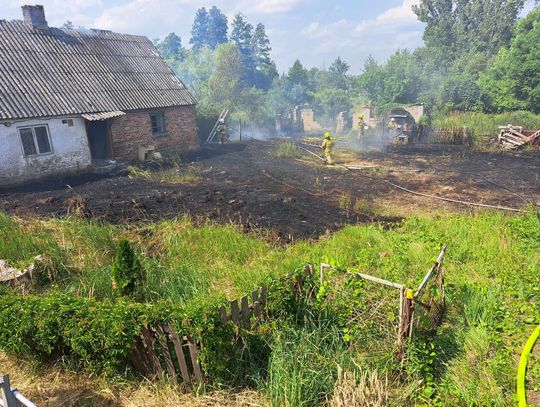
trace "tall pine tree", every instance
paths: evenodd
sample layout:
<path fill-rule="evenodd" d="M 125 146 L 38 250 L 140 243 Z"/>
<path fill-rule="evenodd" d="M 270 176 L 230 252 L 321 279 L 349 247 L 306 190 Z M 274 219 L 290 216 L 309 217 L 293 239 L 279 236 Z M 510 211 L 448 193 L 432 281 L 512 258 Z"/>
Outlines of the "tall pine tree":
<path fill-rule="evenodd" d="M 227 37 L 228 25 L 227 17 L 214 5 L 208 12 L 208 20 L 207 45 L 213 50 L 220 44 L 226 43 L 228 39 Z"/>
<path fill-rule="evenodd" d="M 194 51 L 197 51 L 204 47 L 208 45 L 209 23 L 209 18 L 208 13 L 204 7 L 198 9 L 195 16 L 191 32 L 191 37 L 190 42 Z"/>
<path fill-rule="evenodd" d="M 270 42 L 266 34 L 264 25 L 260 23 L 256 26 L 253 38 L 253 48 L 256 72 L 255 84 L 258 88 L 269 89 L 273 81 L 278 75 L 278 74 L 275 64 L 271 59 L 270 54 L 271 49 Z"/>
<path fill-rule="evenodd" d="M 232 25 L 232 29 L 230 38 L 241 54 L 242 66 L 242 84 L 247 87 L 253 86 L 255 82 L 256 70 L 255 56 L 253 46 L 253 27 L 240 12 L 234 18 Z"/>

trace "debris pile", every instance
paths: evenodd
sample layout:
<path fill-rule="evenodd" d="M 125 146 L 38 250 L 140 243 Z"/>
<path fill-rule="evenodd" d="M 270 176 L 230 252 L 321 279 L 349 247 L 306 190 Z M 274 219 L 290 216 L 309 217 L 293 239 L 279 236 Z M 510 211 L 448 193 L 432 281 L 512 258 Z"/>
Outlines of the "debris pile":
<path fill-rule="evenodd" d="M 35 281 L 45 278 L 51 281 L 56 277 L 56 271 L 52 259 L 44 255 L 39 255 L 33 258 L 33 262 L 21 270 L 10 266 L 7 260 L 0 259 L 0 283 L 3 283 L 16 286 L 26 286 Z"/>
<path fill-rule="evenodd" d="M 498 138 L 498 142 L 502 148 L 510 150 L 518 149 L 530 144 L 531 145 L 540 146 L 540 130 L 528 137 L 523 131 L 523 127 L 519 126 L 512 126 L 510 123 L 508 126 L 499 126 L 500 132 Z"/>

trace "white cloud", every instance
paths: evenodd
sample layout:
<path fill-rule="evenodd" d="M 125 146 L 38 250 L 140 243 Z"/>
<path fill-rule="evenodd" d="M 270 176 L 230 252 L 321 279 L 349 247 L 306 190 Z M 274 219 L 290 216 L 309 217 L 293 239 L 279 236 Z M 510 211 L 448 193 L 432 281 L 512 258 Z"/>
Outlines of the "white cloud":
<path fill-rule="evenodd" d="M 417 21 L 416 15 L 412 12 L 412 6 L 419 3 L 419 0 L 403 0 L 400 5 L 389 9 L 371 19 L 359 22 L 343 19 L 325 24 L 313 22 L 306 26 L 301 32 L 305 42 L 311 45 L 307 47 L 300 47 L 300 60 L 313 61 L 324 58 L 326 66 L 339 55 L 350 63 L 356 72 L 362 65 L 369 54 L 380 60 L 385 59 L 398 48 L 406 48 L 413 49 L 421 45 L 421 40 L 423 29 L 423 24 Z"/>
<path fill-rule="evenodd" d="M 256 2 L 252 1 L 248 1 L 244 2 L 242 9 L 245 9 L 248 13 L 250 12 L 264 14 L 270 14 L 281 13 L 286 12 L 291 10 L 304 1 L 302 0 L 260 0 Z"/>
<path fill-rule="evenodd" d="M 407 25 L 417 23 L 417 18 L 412 10 L 412 6 L 420 4 L 420 0 L 403 0 L 403 2 L 400 6 L 391 8 L 376 17 L 375 19 L 363 21 L 355 27 L 355 31 L 360 32 L 377 27 L 384 27 L 386 30 L 393 29 Z"/>
<path fill-rule="evenodd" d="M 198 6 L 199 2 L 194 0 L 133 0 L 124 4 L 106 9 L 103 13 L 94 20 L 92 26 L 96 28 L 113 30 L 114 31 L 132 33 L 144 33 L 151 36 L 160 36 L 172 31 L 180 32 L 184 31 L 188 31 L 191 25 L 195 11 Z"/>

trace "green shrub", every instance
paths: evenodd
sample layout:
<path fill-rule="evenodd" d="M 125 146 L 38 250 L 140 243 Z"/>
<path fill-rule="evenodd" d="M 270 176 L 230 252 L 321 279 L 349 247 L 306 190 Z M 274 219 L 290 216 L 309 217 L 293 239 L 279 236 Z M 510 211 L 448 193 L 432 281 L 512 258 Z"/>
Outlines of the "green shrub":
<path fill-rule="evenodd" d="M 288 142 L 283 142 L 278 145 L 275 149 L 273 153 L 274 156 L 281 158 L 297 158 L 301 156 L 300 152 L 298 148 L 294 143 L 290 142 L 286 141 Z"/>
<path fill-rule="evenodd" d="M 116 250 L 116 256 L 112 266 L 113 286 L 120 295 L 130 297 L 138 301 L 144 300 L 146 281 L 146 274 L 144 269 L 134 250 L 126 239 L 122 239 L 118 244 Z"/>
<path fill-rule="evenodd" d="M 89 299 L 80 298 L 59 294 L 55 294 L 45 297 L 8 295 L 0 296 L 0 343 L 3 350 L 27 356 L 33 356 L 43 359 L 67 358 L 72 360 L 77 364 L 98 372 L 111 373 L 125 370 L 129 353 L 135 337 L 140 331 L 142 321 L 140 305 L 124 302 L 104 303 Z"/>

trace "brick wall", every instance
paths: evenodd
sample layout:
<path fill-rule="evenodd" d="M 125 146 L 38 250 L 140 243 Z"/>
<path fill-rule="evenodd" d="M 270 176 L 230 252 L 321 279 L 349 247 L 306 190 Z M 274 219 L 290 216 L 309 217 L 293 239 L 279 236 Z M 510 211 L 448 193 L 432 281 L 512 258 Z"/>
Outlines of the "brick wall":
<path fill-rule="evenodd" d="M 160 109 L 153 109 L 149 110 L 128 112 L 124 115 L 116 118 L 112 120 L 111 127 L 112 148 L 114 158 L 124 160 L 137 159 L 139 146 L 154 146 L 156 151 L 162 152 L 173 151 L 181 151 L 197 144 L 197 134 L 196 113 L 195 106 L 176 106 Z M 150 113 L 156 111 L 164 111 L 166 136 L 153 136 L 151 126 Z"/>

